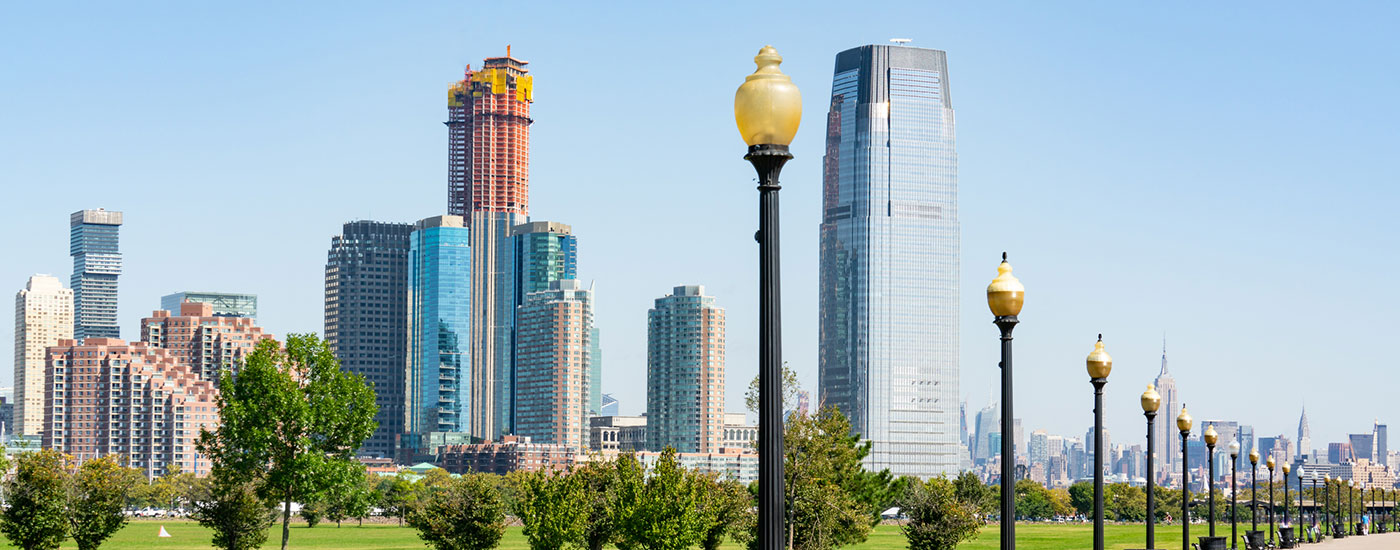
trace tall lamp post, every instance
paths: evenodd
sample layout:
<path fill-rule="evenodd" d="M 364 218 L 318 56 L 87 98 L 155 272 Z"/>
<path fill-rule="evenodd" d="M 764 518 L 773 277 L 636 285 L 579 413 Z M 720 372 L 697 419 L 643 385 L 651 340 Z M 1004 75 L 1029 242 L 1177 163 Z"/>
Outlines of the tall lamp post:
<path fill-rule="evenodd" d="M 1215 506 L 1214 483 L 1214 470 L 1213 466 L 1214 450 L 1216 444 L 1218 440 L 1218 435 L 1212 424 L 1206 430 L 1203 436 L 1204 441 L 1207 447 L 1208 469 L 1206 480 L 1207 482 L 1206 487 L 1209 497 L 1209 506 L 1208 510 L 1209 524 L 1209 536 L 1213 539 L 1216 535 L 1215 530 Z"/>
<path fill-rule="evenodd" d="M 781 330 L 779 231 L 779 175 L 782 167 L 791 157 L 789 146 L 800 124 L 801 99 L 799 90 L 779 68 L 782 58 L 772 46 L 764 46 L 754 58 L 757 68 L 736 91 L 734 108 L 736 124 L 749 149 L 744 158 L 754 166 L 759 178 L 760 208 L 760 228 L 756 238 L 759 244 L 760 262 L 759 366 L 760 370 L 759 453 L 759 549 L 778 550 L 784 547 L 784 505 Z"/>
<path fill-rule="evenodd" d="M 1179 429 L 1182 442 L 1182 491 L 1183 495 L 1182 504 L 1183 511 L 1182 520 L 1183 539 L 1182 546 L 1183 550 L 1190 550 L 1189 533 L 1189 481 L 1190 477 L 1189 470 L 1189 456 L 1187 452 L 1187 444 L 1192 425 L 1192 419 L 1183 403 L 1182 409 L 1176 420 L 1177 425 Z"/>
<path fill-rule="evenodd" d="M 1228 448 L 1231 461 L 1231 521 L 1232 525 L 1231 538 L 1231 548 L 1237 547 L 1237 529 L 1236 525 L 1237 511 L 1237 498 L 1238 487 L 1236 479 L 1237 461 L 1240 449 L 1240 445 L 1237 438 L 1230 443 Z"/>
<path fill-rule="evenodd" d="M 1146 484 L 1147 490 L 1146 549 L 1154 549 L 1155 504 L 1154 485 L 1155 472 L 1153 466 L 1154 452 L 1154 428 L 1155 418 L 1160 407 L 1160 395 L 1155 389 L 1154 385 L 1149 384 L 1146 391 L 1141 395 L 1141 403 L 1147 422 Z"/>
<path fill-rule="evenodd" d="M 1104 550 L 1104 511 L 1103 488 L 1104 477 L 1103 408 L 1103 389 L 1112 370 L 1112 358 L 1106 351 L 1100 334 L 1093 350 L 1086 358 L 1086 367 L 1095 391 L 1094 412 L 1094 464 L 1094 550 Z"/>
<path fill-rule="evenodd" d="M 1269 519 L 1269 541 L 1271 545 L 1275 543 L 1275 537 L 1274 533 L 1275 529 L 1273 485 L 1274 477 L 1273 475 L 1276 464 L 1271 452 L 1270 456 L 1267 459 L 1266 464 L 1269 474 L 1269 501 L 1268 505 Z"/>
<path fill-rule="evenodd" d="M 1326 531 L 1326 495 L 1324 495 L 1324 505 L 1321 511 L 1321 515 L 1319 515 L 1316 504 L 1316 498 L 1318 491 L 1317 486 L 1318 478 L 1315 474 L 1311 477 L 1313 492 L 1314 512 L 1313 517 L 1315 522 L 1320 521 L 1319 538 L 1318 542 L 1321 542 L 1321 537 Z"/>
<path fill-rule="evenodd" d="M 1282 468 L 1283 476 L 1282 476 L 1284 495 L 1283 501 L 1284 509 L 1280 521 L 1281 524 L 1285 524 L 1290 523 L 1289 514 L 1289 484 L 1288 484 L 1291 467 L 1289 463 L 1283 463 Z"/>
<path fill-rule="evenodd" d="M 1022 309 L 1024 297 L 1024 287 L 1012 273 L 1012 268 L 1004 252 L 997 276 L 987 287 L 987 296 L 989 307 L 995 317 L 994 322 L 1000 330 L 1001 351 L 1002 399 L 1001 424 L 1003 436 L 1001 440 L 1001 497 L 1000 550 L 1011 550 L 1015 549 L 1014 498 L 1014 438 L 1008 434 L 1014 434 L 1012 358 L 1012 332 L 1018 322 L 1018 315 Z"/>
<path fill-rule="evenodd" d="M 1258 517 L 1257 510 L 1257 469 L 1259 458 L 1257 448 L 1251 448 L 1249 455 L 1251 463 L 1251 526 L 1250 537 L 1258 537 L 1257 521 Z"/>
<path fill-rule="evenodd" d="M 1332 479 L 1330 474 L 1324 474 L 1324 483 L 1323 487 L 1324 495 L 1324 518 L 1323 518 L 1326 534 L 1331 535 L 1335 535 L 1332 528 L 1332 523 L 1330 515 L 1330 503 L 1331 485 Z"/>
<path fill-rule="evenodd" d="M 1304 470 L 1300 464 L 1297 474 L 1298 482 L 1298 498 L 1299 502 L 1298 513 L 1299 536 L 1300 540 L 1304 538 L 1303 534 L 1305 530 L 1304 507 L 1304 491 L 1303 484 Z"/>
<path fill-rule="evenodd" d="M 1348 521 L 1351 525 L 1352 535 L 1359 535 L 1360 533 L 1356 527 L 1355 514 L 1355 490 L 1356 484 L 1355 480 L 1352 480 L 1347 483 L 1348 501 Z"/>

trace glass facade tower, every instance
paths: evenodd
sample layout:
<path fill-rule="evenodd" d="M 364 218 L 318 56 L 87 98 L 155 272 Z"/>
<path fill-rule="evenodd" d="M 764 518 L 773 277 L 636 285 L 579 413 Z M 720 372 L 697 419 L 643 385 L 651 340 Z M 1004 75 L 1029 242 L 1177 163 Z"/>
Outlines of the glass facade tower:
<path fill-rule="evenodd" d="M 120 338 L 117 319 L 118 293 L 118 278 L 122 270 L 122 257 L 119 251 L 119 229 L 123 222 L 123 213 L 98 209 L 74 212 L 70 216 L 70 254 L 73 259 L 73 270 L 70 283 L 74 296 L 74 337 L 80 342 L 88 338 Z"/>
<path fill-rule="evenodd" d="M 725 378 L 725 310 L 717 306 L 715 297 L 705 295 L 702 285 L 675 286 L 672 294 L 655 300 L 655 307 L 648 312 L 647 380 L 647 448 L 658 452 L 672 446 L 679 452 L 717 452 L 722 445 L 724 418 Z"/>
<path fill-rule="evenodd" d="M 950 101 L 946 55 L 944 51 L 898 46 L 869 45 L 842 51 L 836 58 L 823 165 L 823 219 L 820 227 L 819 380 L 822 402 L 837 406 L 852 421 L 853 431 L 874 443 L 866 465 L 872 469 L 889 468 L 893 474 L 926 477 L 955 473 L 959 467 L 959 264 L 960 228 L 957 210 L 957 169 L 953 110 Z"/>
<path fill-rule="evenodd" d="M 470 415 L 475 404 L 462 399 L 464 370 L 470 364 L 469 325 L 471 318 L 470 284 L 471 266 L 469 231 L 462 216 L 447 215 L 424 219 L 416 224 L 409 243 L 407 292 L 408 346 L 403 444 L 415 454 L 432 451 L 422 447 L 422 437 L 432 432 L 457 432 L 463 429 L 463 414 Z"/>

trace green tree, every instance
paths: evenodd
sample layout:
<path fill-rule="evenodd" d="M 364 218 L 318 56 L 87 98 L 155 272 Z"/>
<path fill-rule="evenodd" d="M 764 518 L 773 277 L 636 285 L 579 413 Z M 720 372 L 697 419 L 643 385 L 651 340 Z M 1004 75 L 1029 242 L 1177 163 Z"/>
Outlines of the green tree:
<path fill-rule="evenodd" d="M 350 483 L 340 484 L 331 488 L 325 502 L 325 517 L 340 527 L 342 521 L 351 518 L 358 518 L 362 521 L 363 517 L 368 514 L 375 501 L 376 496 L 372 476 L 361 465 L 359 475 L 353 477 Z"/>
<path fill-rule="evenodd" d="M 467 474 L 445 485 L 432 488 L 424 504 L 408 514 L 407 523 L 419 531 L 420 538 L 438 550 L 483 550 L 493 548 L 498 544 L 505 531 L 505 516 L 506 508 L 492 480 L 483 474 Z"/>
<path fill-rule="evenodd" d="M 617 518 L 625 514 L 625 509 L 634 503 L 621 501 L 618 497 L 619 471 L 615 462 L 589 462 L 574 469 L 571 476 L 577 479 L 583 488 L 585 499 L 581 505 L 586 509 L 587 517 L 581 545 L 588 550 L 602 550 L 604 546 L 617 538 Z"/>
<path fill-rule="evenodd" d="M 1135 522 L 1146 520 L 1146 493 L 1143 487 L 1134 487 L 1124 483 L 1108 484 L 1105 489 L 1105 504 L 1106 516 L 1121 521 L 1130 521 Z"/>
<path fill-rule="evenodd" d="M 795 550 L 826 550 L 865 541 L 878 516 L 887 494 L 890 479 L 888 472 L 871 473 L 864 470 L 861 463 L 871 450 L 871 444 L 852 434 L 850 424 L 835 407 L 825 407 L 815 415 L 794 416 L 785 425 L 784 446 L 785 501 L 789 516 L 788 544 Z"/>
<path fill-rule="evenodd" d="M 1049 491 L 1041 484 L 1029 479 L 1024 479 L 1016 482 L 1014 488 L 1016 495 L 1016 515 L 1020 518 L 1024 518 L 1037 520 L 1046 519 L 1054 516 L 1054 508 Z"/>
<path fill-rule="evenodd" d="M 301 517 L 307 524 L 307 528 L 315 528 L 326 516 L 326 505 L 323 500 L 313 501 L 314 502 L 303 503 L 299 513 Z"/>
<path fill-rule="evenodd" d="M 213 532 L 212 542 L 215 547 L 227 550 L 248 550 L 260 547 L 267 540 L 268 528 L 273 524 L 273 507 L 257 496 L 255 482 L 216 467 L 212 471 L 207 483 L 199 487 L 200 492 L 192 499 L 194 504 L 193 516 L 200 524 Z"/>
<path fill-rule="evenodd" d="M 145 487 L 144 496 L 158 507 L 172 510 L 178 508 L 182 500 L 186 500 L 195 476 L 190 473 L 182 473 L 180 465 L 172 463 L 167 465 L 163 474 L 154 479 Z"/>
<path fill-rule="evenodd" d="M 782 386 L 783 390 L 782 403 L 782 411 L 792 411 L 796 408 L 801 387 L 799 378 L 795 371 L 791 369 L 786 361 L 782 364 Z M 756 375 L 752 380 L 745 394 L 745 405 L 751 413 L 759 414 L 760 396 L 759 387 L 760 377 Z"/>
<path fill-rule="evenodd" d="M 1050 491 L 1050 496 L 1055 517 L 1056 516 L 1062 517 L 1074 515 L 1075 510 L 1071 502 L 1071 498 L 1067 489 L 1061 488 L 1057 488 Z"/>
<path fill-rule="evenodd" d="M 66 493 L 65 489 L 64 456 L 56 451 L 46 449 L 37 452 L 21 454 L 17 459 L 17 468 L 13 478 L 7 482 L 8 506 L 0 516 L 0 531 L 7 537 L 11 544 L 25 550 L 56 550 L 69 533 L 65 510 Z"/>
<path fill-rule="evenodd" d="M 379 503 L 385 514 L 398 518 L 399 525 L 402 526 L 406 517 L 418 506 L 418 493 L 413 482 L 409 480 L 407 472 L 400 472 L 398 475 L 381 479 L 378 486 L 378 493 L 382 496 Z"/>
<path fill-rule="evenodd" d="M 703 489 L 703 508 L 705 524 L 702 533 L 700 545 L 705 550 L 717 550 L 727 537 L 743 538 L 750 523 L 751 510 L 756 504 L 753 497 L 743 485 L 731 480 L 718 480 L 714 476 L 691 473 L 696 476 Z"/>
<path fill-rule="evenodd" d="M 701 510 L 703 489 L 697 479 L 681 468 L 677 460 L 675 449 L 668 447 L 662 452 L 650 476 L 646 476 L 642 465 L 633 454 L 623 454 L 615 463 L 618 470 L 618 500 L 632 504 L 619 510 L 617 520 L 617 547 L 622 550 L 680 550 L 699 544 L 706 524 Z"/>
<path fill-rule="evenodd" d="M 944 478 L 932 478 L 925 482 L 911 485 L 899 502 L 902 513 L 909 518 L 901 527 L 910 550 L 951 550 L 962 542 L 974 538 L 985 523 L 981 517 L 978 503 L 959 498 L 956 484 Z"/>
<path fill-rule="evenodd" d="M 1071 504 L 1077 513 L 1087 517 L 1092 516 L 1094 507 L 1094 490 L 1093 483 L 1087 482 L 1078 482 L 1071 485 L 1068 490 L 1070 498 Z"/>
<path fill-rule="evenodd" d="M 95 550 L 104 541 L 126 524 L 127 518 L 124 513 L 124 506 L 132 487 L 133 479 L 117 461 L 117 455 L 108 455 L 103 457 L 84 461 L 75 471 L 67 484 L 66 501 L 69 532 L 80 550 Z"/>
<path fill-rule="evenodd" d="M 999 510 L 998 491 L 982 483 L 976 474 L 966 471 L 958 475 L 953 481 L 956 497 L 960 502 L 974 505 L 982 514 L 990 514 Z"/>
<path fill-rule="evenodd" d="M 221 423 L 216 432 L 202 432 L 198 448 L 216 464 L 248 479 L 260 479 L 259 492 L 264 499 L 282 504 L 282 550 L 287 548 L 292 501 L 315 501 L 320 494 L 339 484 L 352 483 L 357 471 L 354 453 L 375 428 L 374 390 L 358 375 L 342 371 L 328 346 L 315 335 L 288 335 L 284 352 L 274 340 L 263 340 L 247 358 L 237 376 L 225 371 L 220 383 L 222 391 L 219 399 Z"/>
<path fill-rule="evenodd" d="M 556 550 L 567 545 L 582 544 L 588 516 L 584 489 L 579 479 L 567 473 L 537 471 L 524 477 L 516 507 L 516 514 L 523 525 L 522 533 L 527 539 L 532 550 Z"/>

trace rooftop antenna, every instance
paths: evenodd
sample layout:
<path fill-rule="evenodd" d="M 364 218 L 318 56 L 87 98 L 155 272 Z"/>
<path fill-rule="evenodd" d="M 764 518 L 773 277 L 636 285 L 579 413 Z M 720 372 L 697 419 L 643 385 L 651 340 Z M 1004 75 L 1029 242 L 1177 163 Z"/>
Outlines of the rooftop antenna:
<path fill-rule="evenodd" d="M 897 45 L 902 46 L 912 42 L 912 39 L 906 38 L 893 38 L 889 40 L 889 41 Z"/>

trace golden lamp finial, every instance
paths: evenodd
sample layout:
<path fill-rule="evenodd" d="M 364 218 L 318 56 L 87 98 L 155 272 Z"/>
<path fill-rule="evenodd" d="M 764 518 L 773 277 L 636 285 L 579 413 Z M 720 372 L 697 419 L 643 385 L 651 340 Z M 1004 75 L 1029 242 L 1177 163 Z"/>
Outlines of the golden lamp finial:
<path fill-rule="evenodd" d="M 800 124 L 802 105 L 800 92 L 789 76 L 782 73 L 779 67 L 783 59 L 771 45 L 765 45 L 754 58 L 757 68 L 737 90 L 735 98 L 735 111 L 736 123 L 743 139 L 749 146 L 766 145 L 788 146 L 794 138 Z"/>
<path fill-rule="evenodd" d="M 1112 358 L 1105 350 L 1102 338 L 1102 334 L 1099 334 L 1094 350 L 1086 357 L 1086 367 L 1089 374 L 1092 379 L 1105 379 L 1110 375 L 1112 368 Z"/>
<path fill-rule="evenodd" d="M 1159 393 L 1155 389 L 1154 384 L 1147 384 L 1147 390 L 1141 395 L 1141 401 L 1142 407 L 1145 413 L 1155 413 L 1159 410 L 1161 398 Z"/>
<path fill-rule="evenodd" d="M 1189 414 L 1185 405 L 1183 404 L 1181 411 L 1176 420 L 1177 426 L 1182 433 L 1189 433 L 1192 427 L 1192 418 Z"/>
<path fill-rule="evenodd" d="M 1218 435 L 1213 424 L 1212 426 L 1208 426 L 1203 436 L 1203 438 L 1208 447 L 1214 447 L 1216 444 L 1218 439 Z"/>

